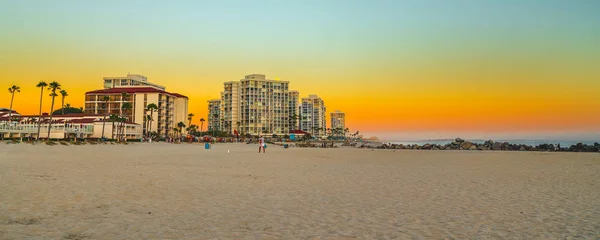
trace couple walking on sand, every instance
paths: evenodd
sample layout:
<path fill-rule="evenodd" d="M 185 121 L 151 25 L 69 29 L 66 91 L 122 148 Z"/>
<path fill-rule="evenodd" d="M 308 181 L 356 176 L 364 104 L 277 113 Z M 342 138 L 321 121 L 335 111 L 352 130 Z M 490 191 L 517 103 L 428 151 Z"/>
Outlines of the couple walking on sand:
<path fill-rule="evenodd" d="M 266 144 L 264 138 L 261 136 L 260 135 L 258 140 L 259 146 L 259 154 L 261 151 L 262 148 L 262 152 L 265 153 Z"/>

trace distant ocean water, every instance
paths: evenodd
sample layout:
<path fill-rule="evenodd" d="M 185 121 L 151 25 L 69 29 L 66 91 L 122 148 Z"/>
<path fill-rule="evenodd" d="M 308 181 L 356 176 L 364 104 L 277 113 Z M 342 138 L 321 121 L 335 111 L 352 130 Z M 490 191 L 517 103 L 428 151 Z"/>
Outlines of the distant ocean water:
<path fill-rule="evenodd" d="M 492 140 L 495 142 L 508 142 L 511 144 L 518 144 L 518 145 L 522 144 L 526 145 L 535 146 L 542 144 L 559 144 L 563 147 L 568 147 L 576 144 L 580 142 L 589 145 L 593 145 L 595 141 L 600 143 L 600 140 L 594 141 L 587 140 L 587 141 L 563 140 Z M 408 141 L 388 141 L 393 144 L 413 145 L 415 144 L 421 146 L 425 144 L 433 144 L 444 145 L 452 142 L 455 140 L 446 139 L 441 140 L 430 140 Z M 486 140 L 472 140 L 466 139 L 464 140 L 479 144 L 483 144 Z"/>

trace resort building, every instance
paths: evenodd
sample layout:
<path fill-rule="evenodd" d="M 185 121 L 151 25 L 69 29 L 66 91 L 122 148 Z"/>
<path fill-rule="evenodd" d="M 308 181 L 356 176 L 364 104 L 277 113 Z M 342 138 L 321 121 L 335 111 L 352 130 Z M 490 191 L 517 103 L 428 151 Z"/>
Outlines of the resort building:
<path fill-rule="evenodd" d="M 139 75 L 132 75 L 130 74 L 126 77 L 118 78 L 112 77 L 104 78 L 105 89 L 90 91 L 85 94 L 85 100 L 84 111 L 86 114 L 107 115 L 115 114 L 125 118 L 129 121 L 141 125 L 144 133 L 148 131 L 157 132 L 158 136 L 165 137 L 172 135 L 179 122 L 187 123 L 188 105 L 188 97 L 177 93 L 172 93 L 165 91 L 165 87 L 148 82 L 146 77 Z M 159 108 L 152 113 L 146 110 L 148 105 L 153 103 Z M 146 124 L 147 116 L 152 115 L 152 120 L 150 124 Z M 124 103 L 130 103 L 131 109 L 123 109 Z"/>
<path fill-rule="evenodd" d="M 243 134 L 249 134 L 253 135 L 266 134 L 270 135 L 274 134 L 281 135 L 288 134 L 290 130 L 290 104 L 289 81 L 273 80 L 267 79 L 265 75 L 259 74 L 251 74 L 238 81 L 224 82 L 224 90 L 221 94 L 219 116 L 219 118 L 211 117 L 216 113 L 211 109 L 218 103 L 209 101 L 209 126 L 219 125 L 222 130 L 232 134 L 236 132 Z"/>
<path fill-rule="evenodd" d="M 219 126 L 220 120 L 221 104 L 221 100 L 217 99 L 213 99 L 208 101 L 208 118 L 207 116 L 208 124 L 208 131 L 211 131 L 220 130 Z"/>
<path fill-rule="evenodd" d="M 321 98 L 316 95 L 310 95 L 306 98 L 303 98 L 300 107 L 300 129 L 313 135 L 318 137 L 326 135 L 326 108 L 324 102 Z"/>
<path fill-rule="evenodd" d="M 142 135 L 142 130 L 141 125 L 130 122 L 121 123 L 115 122 L 111 122 L 107 117 L 104 125 L 103 123 L 105 115 L 76 114 L 53 115 L 51 125 L 48 113 L 43 113 L 41 118 L 37 115 L 23 115 L 13 112 L 11 118 L 14 121 L 8 121 L 8 116 L 4 115 L 2 109 L 0 109 L 0 138 L 26 138 L 30 137 L 37 138 L 38 132 L 38 119 L 42 119 L 39 128 L 40 138 L 44 139 L 48 138 L 48 126 L 51 129 L 50 134 L 50 139 L 83 138 L 94 138 L 98 139 L 102 137 L 103 129 L 105 138 L 117 138 L 116 134 L 119 126 L 123 134 L 126 139 L 141 139 Z"/>
<path fill-rule="evenodd" d="M 337 110 L 334 112 L 330 113 L 330 119 L 331 123 L 330 128 L 333 129 L 345 129 L 345 113 L 338 110 Z"/>
<path fill-rule="evenodd" d="M 129 74 L 125 77 L 104 77 L 104 89 L 116 88 L 125 87 L 129 88 L 130 87 L 151 87 L 165 91 L 165 87 L 157 84 L 151 83 L 147 81 L 147 77 L 141 75 L 135 74 Z"/>

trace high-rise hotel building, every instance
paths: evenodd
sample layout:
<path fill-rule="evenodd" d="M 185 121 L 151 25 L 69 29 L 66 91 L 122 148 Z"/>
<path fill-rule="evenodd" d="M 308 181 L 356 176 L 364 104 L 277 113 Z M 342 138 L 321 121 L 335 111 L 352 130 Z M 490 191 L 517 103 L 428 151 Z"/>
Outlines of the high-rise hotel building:
<path fill-rule="evenodd" d="M 208 101 L 208 118 L 207 116 L 208 124 L 208 131 L 211 131 L 220 130 L 220 126 L 221 118 L 221 100 L 219 99 L 213 99 Z"/>
<path fill-rule="evenodd" d="M 259 74 L 251 74 L 238 81 L 224 82 L 224 90 L 221 94 L 221 98 L 219 102 L 215 100 L 209 101 L 209 126 L 218 126 L 220 130 L 233 134 L 234 133 L 257 135 L 262 134 L 275 134 L 280 135 L 287 134 L 293 128 L 290 124 L 290 114 L 295 108 L 290 100 L 289 81 L 284 81 L 267 79 L 265 75 Z M 218 114 L 214 109 L 218 104 L 220 109 Z M 216 114 L 220 116 L 217 118 L 212 118 Z"/>
<path fill-rule="evenodd" d="M 330 113 L 330 119 L 331 123 L 330 128 L 333 129 L 345 129 L 345 113 L 338 110 L 337 110 L 334 112 Z"/>
<path fill-rule="evenodd" d="M 300 116 L 300 126 L 301 130 L 309 133 L 314 136 L 321 136 L 326 135 L 326 107 L 323 100 L 316 95 L 309 95 L 308 97 L 302 98 L 300 108 L 299 106 Z"/>
<path fill-rule="evenodd" d="M 179 122 L 187 123 L 188 105 L 188 97 L 177 93 L 166 92 L 164 86 L 148 82 L 146 77 L 140 75 L 128 74 L 127 77 L 104 77 L 104 89 L 87 92 L 85 95 L 85 108 L 84 112 L 87 114 L 116 114 L 127 119 L 129 121 L 139 124 L 143 126 L 143 132 L 150 130 L 159 134 L 159 136 L 170 136 L 173 132 Z M 145 111 L 146 107 L 152 103 L 158 105 L 158 110 L 153 113 L 153 121 L 151 121 L 151 129 L 146 129 L 146 116 L 151 114 Z M 133 107 L 129 110 L 123 110 L 122 105 L 127 102 Z M 127 93 L 128 97 L 122 98 L 122 93 Z M 104 101 L 104 96 L 108 96 L 108 101 Z"/>

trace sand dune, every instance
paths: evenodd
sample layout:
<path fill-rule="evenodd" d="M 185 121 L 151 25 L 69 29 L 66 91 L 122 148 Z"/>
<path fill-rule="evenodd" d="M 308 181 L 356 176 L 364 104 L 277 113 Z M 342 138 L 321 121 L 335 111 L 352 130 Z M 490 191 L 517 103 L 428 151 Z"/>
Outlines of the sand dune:
<path fill-rule="evenodd" d="M 258 154 L 254 145 L 236 144 L 221 144 L 208 151 L 198 144 L 181 144 L 148 143 L 131 145 L 100 145 L 90 146 L 0 145 L 0 239 L 446 239 L 600 239 L 600 154 L 587 153 L 404 151 L 353 149 L 284 149 L 271 145 L 265 154 Z"/>

